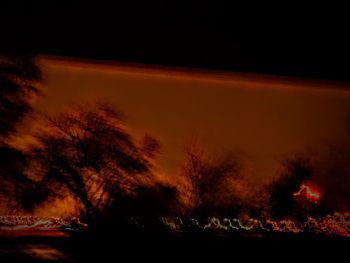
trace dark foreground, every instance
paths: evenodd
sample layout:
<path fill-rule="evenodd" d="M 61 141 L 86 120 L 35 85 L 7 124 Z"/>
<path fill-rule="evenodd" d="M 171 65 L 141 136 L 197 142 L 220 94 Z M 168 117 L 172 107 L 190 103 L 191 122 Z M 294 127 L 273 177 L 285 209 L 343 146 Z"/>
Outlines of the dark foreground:
<path fill-rule="evenodd" d="M 337 236 L 320 236 L 313 234 L 275 234 L 267 236 L 236 234 L 226 236 L 203 232 L 186 234 L 148 231 L 131 231 L 108 231 L 104 233 L 78 233 L 68 236 L 60 233 L 42 234 L 35 234 L 16 236 L 1 236 L 0 241 L 0 262 L 8 263 L 15 262 L 126 262 L 133 261 L 145 262 L 194 261 L 211 260 L 215 262 L 238 262 L 243 259 L 273 262 L 285 262 L 285 260 L 292 260 L 316 262 L 328 258 L 333 262 L 338 259 L 347 262 L 350 245 L 350 238 Z"/>

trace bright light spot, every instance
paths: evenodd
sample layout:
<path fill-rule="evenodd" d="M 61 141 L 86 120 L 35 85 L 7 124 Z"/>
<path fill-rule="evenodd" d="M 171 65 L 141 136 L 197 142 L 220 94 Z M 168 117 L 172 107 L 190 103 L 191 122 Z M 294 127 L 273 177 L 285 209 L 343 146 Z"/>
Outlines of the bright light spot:
<path fill-rule="evenodd" d="M 303 196 L 307 198 L 309 200 L 317 202 L 321 197 L 321 195 L 319 191 L 313 187 L 305 184 L 302 184 L 300 187 L 299 191 L 293 194 L 295 196 Z"/>

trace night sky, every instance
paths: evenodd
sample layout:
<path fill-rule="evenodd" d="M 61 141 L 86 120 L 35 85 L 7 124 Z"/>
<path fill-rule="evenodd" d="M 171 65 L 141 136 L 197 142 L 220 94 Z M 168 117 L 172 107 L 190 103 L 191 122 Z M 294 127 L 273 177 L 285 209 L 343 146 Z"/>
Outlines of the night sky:
<path fill-rule="evenodd" d="M 181 162 L 185 143 L 193 137 L 197 137 L 214 155 L 224 151 L 230 151 L 239 155 L 246 167 L 246 172 L 259 180 L 269 179 L 276 174 L 282 160 L 295 154 L 307 154 L 312 156 L 325 149 L 329 144 L 337 143 L 346 136 L 350 110 L 350 92 L 347 85 L 335 82 L 306 81 L 302 79 L 234 73 L 199 71 L 168 68 L 154 68 L 137 65 L 110 64 L 49 57 L 41 57 L 40 63 L 44 71 L 45 96 L 37 103 L 41 110 L 52 112 L 58 111 L 72 103 L 86 102 L 101 98 L 109 101 L 125 113 L 127 122 L 135 133 L 149 132 L 158 138 L 162 145 L 160 168 L 167 174 L 174 175 Z"/>
<path fill-rule="evenodd" d="M 227 5 L 219 1 L 202 3 L 186 3 L 163 1 L 125 1 L 121 3 L 110 3 L 102 1 L 34 1 L 0 1 L 0 52 L 30 53 L 71 58 L 70 62 L 62 63 L 62 59 L 41 60 L 45 72 L 46 96 L 39 103 L 41 110 L 57 110 L 70 103 L 97 97 L 107 97 L 125 112 L 132 127 L 138 131 L 148 130 L 158 136 L 163 143 L 164 155 L 161 165 L 165 170 L 172 170 L 178 164 L 183 144 L 188 136 L 198 135 L 212 148 L 226 148 L 240 152 L 255 164 L 260 175 L 270 173 L 279 158 L 292 152 L 303 151 L 307 148 L 314 149 L 343 134 L 349 106 L 348 89 L 350 78 L 350 44 L 347 36 L 349 20 L 346 9 L 325 4 L 294 6 Z M 156 75 L 146 68 L 167 66 Z M 263 82 L 250 74 L 268 74 Z M 287 81 L 279 82 L 276 76 L 293 77 Z M 234 74 L 230 77 L 218 78 L 216 74 Z M 126 63 L 141 65 L 135 68 L 121 65 Z M 181 68 L 180 73 L 173 75 L 174 67 Z M 83 65 L 73 61 L 81 59 L 87 62 Z M 118 63 L 117 67 L 100 66 Z M 215 74 L 205 71 L 214 70 Z M 89 61 L 98 61 L 92 65 Z"/>
<path fill-rule="evenodd" d="M 350 57 L 348 34 L 349 17 L 345 8 L 328 4 L 279 6 L 249 5 L 245 6 L 224 4 L 219 1 L 192 3 L 186 3 L 163 1 L 125 1 L 119 2 L 87 1 L 24 1 L 1 1 L 0 7 L 1 47 L 4 50 L 50 54 L 84 58 L 198 68 L 297 76 L 309 78 L 350 80 L 350 70 L 348 66 Z"/>

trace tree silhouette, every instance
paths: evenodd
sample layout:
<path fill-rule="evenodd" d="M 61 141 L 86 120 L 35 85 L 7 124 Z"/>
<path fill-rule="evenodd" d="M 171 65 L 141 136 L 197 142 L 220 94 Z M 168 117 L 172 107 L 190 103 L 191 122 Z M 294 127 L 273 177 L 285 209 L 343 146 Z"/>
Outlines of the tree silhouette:
<path fill-rule="evenodd" d="M 153 158 L 159 147 L 157 141 L 148 135 L 140 142 L 133 137 L 123 122 L 122 115 L 107 103 L 98 102 L 92 105 L 81 105 L 69 108 L 64 112 L 52 117 L 45 117 L 43 129 L 37 136 L 38 144 L 31 149 L 32 163 L 30 170 L 32 174 L 37 176 L 53 185 L 67 188 L 84 206 L 84 213 L 86 217 L 91 218 L 113 203 L 113 199 L 121 192 L 126 192 L 134 191 L 135 186 L 150 179 L 152 175 Z"/>
<path fill-rule="evenodd" d="M 304 212 L 306 212 L 302 210 L 306 207 L 302 207 L 297 203 L 293 194 L 297 192 L 302 184 L 313 177 L 313 173 L 310 160 L 308 158 L 300 157 L 294 157 L 286 160 L 282 163 L 283 167 L 283 171 L 281 175 L 270 183 L 267 188 L 269 195 L 269 201 L 270 212 L 272 217 L 277 219 L 290 218 L 290 217 L 297 218 L 304 216 Z"/>
<path fill-rule="evenodd" d="M 192 209 L 192 214 L 201 216 L 205 214 L 212 213 L 212 206 L 215 202 L 216 197 L 225 193 L 225 191 L 230 191 L 226 188 L 225 184 L 229 179 L 236 178 L 236 179 L 240 177 L 240 169 L 241 167 L 237 159 L 231 155 L 222 156 L 217 158 L 211 156 L 201 147 L 197 141 L 191 141 L 185 148 L 185 161 L 182 168 L 182 173 L 189 185 L 188 190 L 190 202 Z"/>
<path fill-rule="evenodd" d="M 9 145 L 7 141 L 8 137 L 15 134 L 17 126 L 32 109 L 32 99 L 40 93 L 39 85 L 41 78 L 41 72 L 36 64 L 33 56 L 29 55 L 0 54 L 0 194 L 3 199 L 8 199 L 9 201 L 6 208 L 14 208 L 17 204 L 16 200 L 23 200 L 23 206 L 28 207 L 28 200 L 22 196 L 28 191 L 33 192 L 32 197 L 38 198 L 38 195 L 34 194 L 40 192 L 24 174 L 27 161 L 26 155 L 22 152 Z"/>
<path fill-rule="evenodd" d="M 8 135 L 14 131 L 16 126 L 22 119 L 32 108 L 31 104 L 33 97 L 39 93 L 39 83 L 41 79 L 41 71 L 35 63 L 33 56 L 27 55 L 0 54 L 0 136 L 4 136 Z"/>

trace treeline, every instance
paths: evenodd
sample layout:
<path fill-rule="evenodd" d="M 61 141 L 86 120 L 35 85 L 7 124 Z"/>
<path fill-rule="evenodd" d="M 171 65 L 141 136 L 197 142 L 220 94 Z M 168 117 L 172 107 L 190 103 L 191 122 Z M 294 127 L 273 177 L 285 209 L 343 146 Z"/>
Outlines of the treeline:
<path fill-rule="evenodd" d="M 216 157 L 207 151 L 198 141 L 192 140 L 184 146 L 184 159 L 177 175 L 167 181 L 158 174 L 156 165 L 161 146 L 157 139 L 150 135 L 135 136 L 127 126 L 122 113 L 106 102 L 100 101 L 89 104 L 74 105 L 52 116 L 34 111 L 33 105 L 36 96 L 41 96 L 42 89 L 40 69 L 36 66 L 34 57 L 28 56 L 0 55 L 0 193 L 1 199 L 0 208 L 3 213 L 31 213 L 44 204 L 56 204 L 68 197 L 75 203 L 76 213 L 89 222 L 96 220 L 113 220 L 117 218 L 130 216 L 155 218 L 161 216 L 182 216 L 191 217 L 226 216 L 263 218 L 270 217 L 278 219 L 287 218 L 303 219 L 309 216 L 320 216 L 338 209 L 349 209 L 348 186 L 341 186 L 343 201 L 338 202 L 334 181 L 324 178 L 334 178 L 335 171 L 346 179 L 350 175 L 346 157 L 342 156 L 337 159 L 327 156 L 327 168 L 311 156 L 286 158 L 282 163 L 281 173 L 268 184 L 258 187 L 248 180 L 242 172 L 243 164 L 239 156 L 228 152 Z M 302 184 L 311 184 L 319 189 L 322 198 L 316 201 L 306 199 L 307 192 L 295 197 Z M 25 131 L 25 121 L 35 128 Z M 21 145 L 18 144 L 19 138 L 23 139 Z"/>

